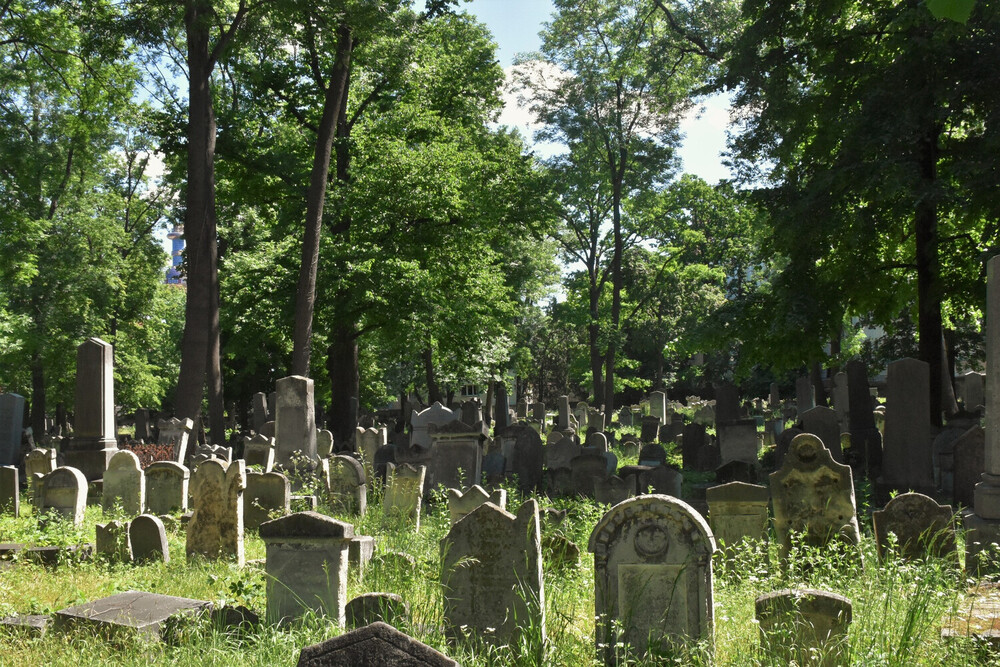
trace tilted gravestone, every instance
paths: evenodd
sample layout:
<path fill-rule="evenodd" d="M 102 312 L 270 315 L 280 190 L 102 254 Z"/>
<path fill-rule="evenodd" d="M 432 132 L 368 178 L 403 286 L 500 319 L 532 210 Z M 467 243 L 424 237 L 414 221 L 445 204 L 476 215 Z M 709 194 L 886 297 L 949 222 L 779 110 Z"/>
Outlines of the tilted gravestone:
<path fill-rule="evenodd" d="M 247 467 L 254 466 L 258 466 L 263 473 L 271 472 L 273 468 L 275 459 L 275 447 L 274 438 L 267 437 L 258 433 L 251 437 L 244 437 L 244 459 Z"/>
<path fill-rule="evenodd" d="M 357 460 L 349 456 L 337 455 L 321 463 L 321 474 L 331 508 L 336 511 L 359 516 L 364 515 L 367 509 L 367 478 L 363 465 Z"/>
<path fill-rule="evenodd" d="M 118 452 L 111 458 L 104 476 L 103 489 L 101 502 L 104 513 L 112 511 L 116 506 L 120 506 L 127 517 L 136 517 L 143 512 L 146 492 L 145 483 L 145 477 L 138 456 L 131 451 L 123 450 Z"/>
<path fill-rule="evenodd" d="M 264 473 L 252 472 L 246 472 L 246 486 L 243 496 L 243 516 L 244 530 L 255 530 L 263 523 L 270 520 L 290 513 L 291 493 L 290 483 L 285 475 L 275 472 Z"/>
<path fill-rule="evenodd" d="M 463 493 L 460 489 L 448 489 L 448 501 L 451 524 L 455 524 L 481 505 L 489 501 L 501 509 L 506 509 L 507 492 L 503 488 L 488 492 L 478 485 L 474 485 Z"/>
<path fill-rule="evenodd" d="M 41 513 L 52 510 L 79 527 L 83 523 L 87 494 L 87 482 L 82 472 L 72 467 L 60 467 L 40 479 L 39 488 L 36 492 L 36 505 Z"/>
<path fill-rule="evenodd" d="M 186 529 L 186 553 L 189 560 L 198 556 L 210 559 L 231 558 L 242 566 L 244 562 L 243 494 L 246 487 L 245 461 L 237 460 L 227 465 L 216 459 L 210 459 L 201 463 L 195 471 L 191 483 L 193 514 Z"/>
<path fill-rule="evenodd" d="M 459 667 L 459 663 L 385 623 L 376 622 L 367 626 L 302 649 L 299 656 L 298 667 L 332 667 L 336 666 L 369 667 Z"/>
<path fill-rule="evenodd" d="M 353 526 L 315 512 L 300 512 L 260 524 L 260 535 L 266 546 L 267 602 L 267 618 L 270 623 L 286 622 L 300 617 L 310 610 L 329 616 L 339 625 L 344 625 L 349 554 L 349 545 L 354 534 Z"/>
<path fill-rule="evenodd" d="M 930 430 L 931 422 L 931 411 L 929 393 L 930 375 L 929 364 L 915 359 L 906 358 L 890 363 L 887 372 L 887 391 L 886 418 L 880 486 L 888 489 L 913 490 L 920 492 L 933 492 L 935 487 L 933 477 L 932 446 Z"/>
<path fill-rule="evenodd" d="M 509 426 L 505 433 L 505 437 L 514 438 L 514 442 L 508 467 L 509 474 L 516 476 L 518 488 L 523 492 L 528 493 L 538 490 L 542 483 L 543 471 L 544 448 L 540 435 L 530 426 Z"/>
<path fill-rule="evenodd" d="M 785 589 L 762 595 L 755 602 L 756 619 L 760 628 L 761 639 L 765 654 L 785 664 L 812 665 L 819 667 L 836 667 L 847 664 L 849 651 L 848 630 L 852 620 L 852 606 L 850 601 L 842 596 L 824 591 L 805 589 Z"/>
<path fill-rule="evenodd" d="M 0 466 L 17 466 L 20 462 L 20 458 L 25 400 L 23 396 L 12 393 L 0 393 Z"/>
<path fill-rule="evenodd" d="M 653 443 L 658 440 L 660 423 L 658 417 L 650 415 L 641 417 L 640 438 L 643 443 Z"/>
<path fill-rule="evenodd" d="M 770 497 L 769 489 L 765 486 L 735 482 L 707 488 L 706 497 L 709 510 L 709 518 L 713 533 L 720 548 L 731 549 L 746 539 L 767 541 L 769 519 L 768 508 Z"/>
<path fill-rule="evenodd" d="M 410 449 L 425 451 L 429 449 L 432 443 L 428 425 L 434 424 L 440 427 L 453 421 L 459 419 L 460 415 L 444 406 L 439 402 L 435 402 L 431 407 L 419 412 L 413 410 L 410 417 L 411 434 L 410 439 Z"/>
<path fill-rule="evenodd" d="M 445 613 L 446 635 L 460 639 L 467 633 L 490 644 L 499 645 L 516 642 L 523 628 L 532 627 L 545 641 L 545 608 L 538 507 L 535 499 L 529 499 L 518 509 L 516 516 L 490 503 L 483 504 L 453 526 L 441 542 L 442 582 L 445 592 Z"/>
<path fill-rule="evenodd" d="M 146 562 L 161 562 L 166 563 L 170 562 L 169 547 L 163 522 L 159 517 L 148 514 L 143 514 L 132 520 L 128 528 L 129 541 L 132 549 L 134 560 L 139 563 Z"/>
<path fill-rule="evenodd" d="M 144 472 L 146 483 L 146 509 L 153 514 L 161 515 L 187 511 L 190 473 L 187 467 L 173 462 L 164 461 L 151 463 Z"/>
<path fill-rule="evenodd" d="M 186 459 L 186 455 L 190 436 L 194 428 L 194 421 L 189 418 L 182 420 L 175 417 L 167 420 L 160 420 L 158 424 L 159 432 L 158 445 L 170 445 L 173 449 L 171 460 L 178 463 L 183 463 Z"/>
<path fill-rule="evenodd" d="M 594 554 L 595 579 L 596 645 L 605 665 L 616 665 L 616 647 L 626 644 L 634 657 L 648 653 L 650 641 L 660 641 L 664 649 L 669 642 L 705 639 L 711 640 L 714 630 L 712 580 L 712 554 L 715 550 L 715 541 L 705 520 L 691 507 L 678 499 L 659 495 L 643 495 L 625 501 L 610 509 L 598 523 L 591 534 L 588 550 Z"/>
<path fill-rule="evenodd" d="M 397 466 L 393 464 L 387 464 L 387 481 L 383 501 L 383 508 L 385 516 L 390 519 L 403 520 L 414 523 L 415 529 L 419 531 L 421 506 L 426 472 L 426 468 L 422 466 L 415 467 L 405 464 Z"/>
<path fill-rule="evenodd" d="M 850 467 L 834 461 L 830 452 L 816 436 L 804 433 L 798 435 L 792 440 L 782 468 L 769 476 L 776 535 L 781 545 L 781 556 L 786 559 L 791 549 L 793 532 L 803 534 L 805 542 L 818 547 L 836 541 L 857 547 L 860 541 L 851 471 Z"/>
<path fill-rule="evenodd" d="M 885 559 L 890 543 L 889 533 L 896 535 L 897 553 L 906 559 L 919 559 L 932 555 L 942 558 L 956 557 L 956 541 L 954 523 L 955 515 L 950 506 L 940 505 L 930 497 L 917 493 L 904 493 L 893 498 L 882 510 L 873 512 L 872 516 L 879 556 Z"/>

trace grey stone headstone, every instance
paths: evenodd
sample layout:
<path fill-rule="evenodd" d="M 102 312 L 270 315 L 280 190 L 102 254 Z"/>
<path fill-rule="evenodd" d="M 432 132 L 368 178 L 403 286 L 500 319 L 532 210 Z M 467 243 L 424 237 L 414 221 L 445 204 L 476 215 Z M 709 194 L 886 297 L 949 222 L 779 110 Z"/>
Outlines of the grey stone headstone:
<path fill-rule="evenodd" d="M 146 562 L 157 562 L 170 563 L 169 547 L 163 522 L 159 517 L 148 514 L 143 514 L 131 521 L 128 528 L 128 533 L 134 560 L 139 563 Z"/>
<path fill-rule="evenodd" d="M 528 426 L 514 426 L 508 428 L 505 435 L 514 439 L 509 469 L 510 474 L 517 476 L 518 488 L 525 492 L 530 493 L 540 488 L 543 476 L 544 447 L 540 436 L 535 430 Z"/>
<path fill-rule="evenodd" d="M 265 423 L 272 420 L 268 412 L 267 395 L 259 391 L 252 396 L 253 429 L 256 433 L 260 433 L 261 429 Z"/>
<path fill-rule="evenodd" d="M 52 509 L 76 526 L 81 525 L 83 521 L 87 495 L 87 482 L 80 470 L 69 467 L 60 467 L 42 477 L 39 484 L 40 488 L 36 494 L 36 503 L 41 512 Z"/>
<path fill-rule="evenodd" d="M 638 460 L 638 464 L 644 466 L 656 466 L 666 463 L 666 452 L 662 446 L 656 443 L 651 443 L 643 446 L 639 453 Z"/>
<path fill-rule="evenodd" d="M 108 468 L 105 472 L 101 502 L 103 511 L 108 512 L 117 506 L 121 507 L 127 517 L 136 517 L 143 512 L 145 501 L 145 477 L 138 457 L 133 451 L 123 450 L 118 452 L 111 458 Z"/>
<path fill-rule="evenodd" d="M 706 498 L 709 510 L 710 523 L 715 537 L 720 547 L 730 549 L 747 539 L 767 541 L 769 519 L 768 508 L 770 497 L 769 489 L 765 486 L 735 482 L 710 487 L 706 491 Z"/>
<path fill-rule="evenodd" d="M 337 666 L 368 667 L 383 667 L 391 665 L 395 667 L 459 667 L 459 663 L 388 625 L 380 621 L 367 626 L 302 649 L 299 656 L 298 667 L 333 667 Z"/>
<path fill-rule="evenodd" d="M 743 419 L 727 422 L 718 422 L 718 435 L 721 458 L 723 465 L 732 461 L 742 461 L 756 465 L 758 461 L 759 443 L 756 420 L 752 419 Z"/>
<path fill-rule="evenodd" d="M 146 507 L 149 512 L 158 515 L 170 514 L 176 512 L 186 512 L 188 507 L 188 492 L 190 480 L 190 473 L 187 467 L 173 462 L 163 461 L 150 464 L 144 472 L 146 480 Z"/>
<path fill-rule="evenodd" d="M 88 481 L 102 478 L 111 457 L 118 450 L 114 406 L 113 351 L 111 345 L 97 338 L 89 338 L 77 348 L 77 369 L 75 387 L 74 434 L 63 454 L 67 466 L 80 470 Z"/>
<path fill-rule="evenodd" d="M 18 517 L 20 513 L 20 505 L 19 472 L 17 467 L 13 466 L 4 466 L 0 468 L 0 514 L 11 515 L 9 516 Z"/>
<path fill-rule="evenodd" d="M 312 461 L 318 460 L 316 441 L 316 434 L 314 400 L 314 383 L 312 379 L 300 376 L 290 376 L 276 381 L 277 397 L 275 415 L 275 458 L 278 465 L 287 466 L 296 452 Z"/>
<path fill-rule="evenodd" d="M 613 475 L 603 479 L 596 480 L 594 486 L 595 498 L 596 502 L 601 503 L 608 504 L 613 506 L 635 495 L 633 485 L 619 477 Z"/>
<path fill-rule="evenodd" d="M 861 361 L 853 360 L 846 364 L 848 379 L 849 409 L 848 419 L 850 424 L 852 457 L 872 475 L 878 471 L 882 464 L 882 435 L 876 427 L 872 409 L 867 369 Z"/>
<path fill-rule="evenodd" d="M 254 531 L 263 523 L 272 519 L 276 515 L 286 515 L 290 513 L 291 489 L 289 481 L 283 474 L 275 472 L 266 473 L 246 472 L 246 488 L 243 495 L 243 518 L 244 530 Z"/>
<path fill-rule="evenodd" d="M 887 372 L 887 390 L 886 419 L 883 452 L 881 484 L 889 488 L 922 492 L 934 492 L 933 474 L 932 445 L 930 432 L 931 410 L 929 394 L 930 374 L 929 364 L 915 359 L 907 358 L 890 363 Z"/>
<path fill-rule="evenodd" d="M 0 466 L 18 466 L 20 457 L 25 399 L 21 395 L 10 393 L 0 393 Z"/>
<path fill-rule="evenodd" d="M 739 419 L 740 415 L 739 406 L 739 395 L 737 387 L 729 382 L 724 382 L 716 385 L 715 390 L 716 401 L 715 405 L 714 418 L 716 423 L 731 421 Z"/>
<path fill-rule="evenodd" d="M 700 453 L 706 445 L 705 429 L 704 425 L 696 423 L 685 424 L 682 439 L 682 462 L 683 468 L 691 470 L 700 470 L 699 464 Z"/>
<path fill-rule="evenodd" d="M 582 454 L 574 458 L 570 463 L 572 494 L 593 499 L 596 480 L 607 478 L 607 460 L 603 455 L 592 453 L 590 454 Z"/>
<path fill-rule="evenodd" d="M 819 437 L 838 463 L 844 463 L 843 454 L 840 443 L 840 424 L 835 410 L 827 407 L 817 406 L 801 414 L 801 421 L 805 432 L 811 433 Z"/>
<path fill-rule="evenodd" d="M 973 507 L 975 486 L 980 482 L 985 471 L 985 430 L 980 426 L 974 426 L 953 443 L 953 501 L 955 505 L 969 508 Z"/>
<path fill-rule="evenodd" d="M 194 511 L 186 529 L 186 555 L 189 560 L 199 556 L 209 559 L 232 558 L 239 565 L 243 565 L 245 559 L 244 544 L 243 507 L 246 484 L 245 462 L 241 460 L 226 464 L 216 459 L 210 459 L 201 463 L 196 470 L 191 481 L 192 504 Z"/>
<path fill-rule="evenodd" d="M 95 548 L 97 553 L 112 562 L 121 562 L 128 563 L 132 561 L 133 555 L 128 528 L 127 524 L 117 521 L 110 521 L 103 524 L 96 524 L 95 531 Z"/>
<path fill-rule="evenodd" d="M 831 667 L 846 664 L 849 651 L 848 630 L 852 620 L 852 605 L 848 599 L 840 595 L 823 591 L 806 589 L 786 589 L 759 596 L 755 603 L 756 619 L 760 628 L 761 640 L 767 655 L 773 656 L 783 664 L 818 664 Z"/>
<path fill-rule="evenodd" d="M 917 493 L 903 493 L 890 500 L 883 510 L 873 512 L 873 524 L 879 556 L 885 559 L 890 542 L 888 534 L 893 533 L 897 539 L 897 553 L 906 559 L 919 560 L 931 555 L 943 558 L 950 557 L 955 559 L 954 564 L 958 565 L 956 556 L 955 515 L 950 505 L 940 505 L 930 497 Z"/>
<path fill-rule="evenodd" d="M 800 376 L 796 381 L 796 406 L 799 416 L 816 406 L 815 393 L 815 389 L 809 376 Z"/>
<path fill-rule="evenodd" d="M 354 598 L 347 603 L 345 609 L 346 623 L 348 628 L 354 628 L 363 627 L 375 622 L 383 622 L 394 626 L 409 623 L 409 605 L 397 594 L 376 592 L 364 594 Z"/>
<path fill-rule="evenodd" d="M 361 516 L 367 511 L 367 478 L 363 465 L 355 459 L 349 456 L 337 455 L 322 463 L 323 475 L 326 479 L 329 502 L 332 508 L 339 512 Z"/>

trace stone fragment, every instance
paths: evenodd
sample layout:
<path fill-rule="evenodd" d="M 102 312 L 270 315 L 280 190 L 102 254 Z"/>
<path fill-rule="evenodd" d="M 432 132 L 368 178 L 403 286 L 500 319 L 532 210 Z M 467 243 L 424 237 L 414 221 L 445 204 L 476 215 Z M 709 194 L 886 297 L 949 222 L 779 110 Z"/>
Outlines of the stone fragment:
<path fill-rule="evenodd" d="M 283 623 L 300 617 L 309 610 L 329 616 L 339 625 L 344 625 L 345 615 L 349 544 L 354 535 L 353 526 L 314 512 L 302 512 L 266 522 L 260 526 L 260 535 L 266 546 L 267 600 L 267 617 L 269 623 Z"/>
<path fill-rule="evenodd" d="M 611 508 L 598 523 L 591 534 L 588 550 L 594 553 L 595 579 L 596 641 L 599 655 L 605 665 L 616 665 L 616 647 L 623 642 L 637 658 L 646 654 L 651 640 L 660 642 L 663 649 L 672 641 L 686 642 L 714 636 L 711 554 L 715 551 L 715 541 L 705 520 L 691 507 L 678 499 L 659 495 L 643 495 L 625 501 Z"/>
<path fill-rule="evenodd" d="M 127 524 L 117 521 L 110 521 L 103 524 L 96 524 L 95 547 L 96 553 L 112 562 L 133 562 L 133 553 Z"/>
<path fill-rule="evenodd" d="M 756 465 L 758 461 L 758 455 L 760 444 L 757 432 L 757 425 L 755 419 L 742 419 L 728 422 L 719 422 L 717 426 L 720 452 L 723 465 L 732 461 L 742 461 Z"/>

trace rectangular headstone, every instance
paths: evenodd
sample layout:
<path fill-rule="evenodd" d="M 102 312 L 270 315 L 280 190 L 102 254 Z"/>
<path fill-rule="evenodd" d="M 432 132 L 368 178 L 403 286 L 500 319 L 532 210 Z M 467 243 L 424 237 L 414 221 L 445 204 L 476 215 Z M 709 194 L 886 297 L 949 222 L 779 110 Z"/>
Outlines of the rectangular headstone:
<path fill-rule="evenodd" d="M 295 452 L 313 461 L 318 460 L 316 444 L 316 435 L 314 401 L 314 383 L 312 379 L 300 376 L 290 376 L 276 381 L 277 393 L 275 416 L 275 462 L 280 465 L 289 465 Z"/>
<path fill-rule="evenodd" d="M 912 358 L 905 358 L 889 364 L 887 374 L 887 396 L 881 484 L 887 487 L 903 491 L 934 492 L 931 428 L 931 411 L 929 391 L 930 377 L 929 364 Z"/>
<path fill-rule="evenodd" d="M 0 393 L 0 466 L 18 465 L 20 456 L 25 400 L 21 395 L 10 393 Z"/>

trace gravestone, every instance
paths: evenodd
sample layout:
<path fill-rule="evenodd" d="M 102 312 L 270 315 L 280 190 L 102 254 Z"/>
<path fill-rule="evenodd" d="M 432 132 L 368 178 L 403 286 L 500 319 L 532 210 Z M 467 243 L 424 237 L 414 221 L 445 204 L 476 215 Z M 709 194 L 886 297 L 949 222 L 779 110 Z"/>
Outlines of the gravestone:
<path fill-rule="evenodd" d="M 553 444 L 550 444 L 543 447 L 543 460 L 546 468 L 550 470 L 563 469 L 569 470 L 571 467 L 571 461 L 582 453 L 582 448 L 577 444 L 568 438 L 563 438 Z"/>
<path fill-rule="evenodd" d="M 460 418 L 457 413 L 445 407 L 439 402 L 435 402 L 432 406 L 420 412 L 412 411 L 410 418 L 411 431 L 410 442 L 410 448 L 419 451 L 426 451 L 431 447 L 432 443 L 428 428 L 431 423 L 440 427 Z"/>
<path fill-rule="evenodd" d="M 757 432 L 757 425 L 755 419 L 741 419 L 736 421 L 717 422 L 720 455 L 722 464 L 734 461 L 742 461 L 756 465 L 758 461 L 758 455 L 760 444 Z"/>
<path fill-rule="evenodd" d="M 501 484 L 505 477 L 506 459 L 501 452 L 493 451 L 483 457 L 482 470 L 487 485 L 492 487 Z"/>
<path fill-rule="evenodd" d="M 365 461 L 369 464 L 374 461 L 376 453 L 380 447 L 385 446 L 388 442 L 388 435 L 386 427 L 373 428 L 356 429 L 356 437 L 357 451 L 361 453 Z"/>
<path fill-rule="evenodd" d="M 659 434 L 659 426 L 660 428 L 659 418 L 650 415 L 641 417 L 640 438 L 643 443 L 652 443 L 657 441 Z"/>
<path fill-rule="evenodd" d="M 563 395 L 558 397 L 557 401 L 558 415 L 555 430 L 559 431 L 563 431 L 571 427 L 570 418 L 569 396 Z"/>
<path fill-rule="evenodd" d="M 102 478 L 111 458 L 118 451 L 114 407 L 113 351 L 111 345 L 97 338 L 90 338 L 77 348 L 77 366 L 76 370 L 74 428 L 73 436 L 66 444 L 63 453 L 65 465 L 79 470 L 88 481 Z"/>
<path fill-rule="evenodd" d="M 42 514 L 51 509 L 78 527 L 83 522 L 87 496 L 87 481 L 82 472 L 72 467 L 59 467 L 41 478 L 36 494 L 36 505 Z"/>
<path fill-rule="evenodd" d="M 267 401 L 267 395 L 261 391 L 253 395 L 252 402 L 253 429 L 256 433 L 260 433 L 264 424 L 272 420 L 271 416 L 269 415 Z"/>
<path fill-rule="evenodd" d="M 770 491 L 766 486 L 735 482 L 710 487 L 706 491 L 706 499 L 709 510 L 709 522 L 719 547 L 730 551 L 745 539 L 767 541 L 769 519 L 768 510 Z"/>
<path fill-rule="evenodd" d="M 658 418 L 661 425 L 667 425 L 668 421 L 666 403 L 666 395 L 661 391 L 654 391 L 649 394 L 650 415 Z"/>
<path fill-rule="evenodd" d="M 905 358 L 888 364 L 886 417 L 880 487 L 905 491 L 910 490 L 928 493 L 934 491 L 932 445 L 930 432 L 931 412 L 929 393 L 930 373 L 929 364 L 915 359 Z"/>
<path fill-rule="evenodd" d="M 171 445 L 173 449 L 171 460 L 178 463 L 182 463 L 186 460 L 186 456 L 190 435 L 194 428 L 194 421 L 189 418 L 182 420 L 175 417 L 167 420 L 160 420 L 158 424 L 159 432 L 158 445 Z"/>
<path fill-rule="evenodd" d="M 792 532 L 804 534 L 805 543 L 815 546 L 822 546 L 835 541 L 856 547 L 860 541 L 851 471 L 850 467 L 834 461 L 830 452 L 815 435 L 804 433 L 793 438 L 781 469 L 770 475 L 770 485 L 774 515 L 776 536 L 780 543 L 782 558 L 787 558 L 791 546 Z"/>
<path fill-rule="evenodd" d="M 681 498 L 683 476 L 680 472 L 666 465 L 658 465 L 640 473 L 638 483 L 640 493 L 650 493 L 671 496 L 677 498 Z"/>
<path fill-rule="evenodd" d="M 290 513 L 291 491 L 289 482 L 285 475 L 275 472 L 264 473 L 252 472 L 246 472 L 246 486 L 243 496 L 243 522 L 244 530 L 254 531 L 263 523 L 275 518 L 275 514 L 282 516 Z"/>
<path fill-rule="evenodd" d="M 317 429 L 316 436 L 317 457 L 322 460 L 332 455 L 334 451 L 334 437 L 331 431 L 324 429 Z"/>
<path fill-rule="evenodd" d="M 669 642 L 705 639 L 711 640 L 714 634 L 711 554 L 715 551 L 715 541 L 705 519 L 686 503 L 667 496 L 643 495 L 625 501 L 611 508 L 597 524 L 590 537 L 588 550 L 594 554 L 595 590 L 596 645 L 605 665 L 616 665 L 616 647 L 621 643 L 627 645 L 635 656 L 642 656 L 648 651 L 651 638 L 665 645 Z"/>
<path fill-rule="evenodd" d="M 758 466 L 748 462 L 740 460 L 735 460 L 718 466 L 715 471 L 716 482 L 719 484 L 724 484 L 736 481 L 752 484 L 758 483 Z"/>
<path fill-rule="evenodd" d="M 982 427 L 977 425 L 970 429 L 953 443 L 953 501 L 955 505 L 969 508 L 973 506 L 975 486 L 980 482 L 986 469 L 985 456 L 985 432 Z"/>
<path fill-rule="evenodd" d="M 244 459 L 247 467 L 254 466 L 259 466 L 262 472 L 268 473 L 272 471 L 275 459 L 275 443 L 274 438 L 269 438 L 258 433 L 251 437 L 244 437 Z"/>
<path fill-rule="evenodd" d="M 495 383 L 495 404 L 496 408 L 494 412 L 494 435 L 495 437 L 503 434 L 509 425 L 509 417 L 510 405 L 505 381 L 501 380 Z"/>
<path fill-rule="evenodd" d="M 339 625 L 344 626 L 349 555 L 349 545 L 354 534 L 353 525 L 313 512 L 300 512 L 261 524 L 259 531 L 266 548 L 266 577 L 267 617 L 269 623 L 282 623 L 299 618 L 310 610 L 329 616 Z"/>
<path fill-rule="evenodd" d="M 57 453 L 55 448 L 38 448 L 30 451 L 25 457 L 25 470 L 26 480 L 30 482 L 35 474 L 40 474 L 45 475 L 55 470 L 57 466 L 56 459 Z"/>
<path fill-rule="evenodd" d="M 684 469 L 695 470 L 701 470 L 700 464 L 702 456 L 702 452 L 706 445 L 706 437 L 704 424 L 691 423 L 684 426 L 682 438 L 682 465 Z"/>
<path fill-rule="evenodd" d="M 897 553 L 907 559 L 917 560 L 932 555 L 942 558 L 954 557 L 956 553 L 956 543 L 954 523 L 955 514 L 950 506 L 940 505 L 931 498 L 920 493 L 904 493 L 893 498 L 882 510 L 873 512 L 872 516 L 879 557 L 885 559 L 890 542 L 889 533 L 895 534 L 897 541 Z"/>
<path fill-rule="evenodd" d="M 367 626 L 302 649 L 299 656 L 298 667 L 440 667 L 459 667 L 459 663 L 385 623 L 376 622 Z"/>
<path fill-rule="evenodd" d="M 212 609 L 211 602 L 132 590 L 95 601 L 60 610 L 55 614 L 54 629 L 61 631 L 76 629 L 87 630 L 89 634 L 111 637 L 123 631 L 150 638 L 159 639 L 169 618 L 176 615 L 193 616 Z"/>
<path fill-rule="evenodd" d="M 849 394 L 848 377 L 846 373 L 842 372 L 838 372 L 834 376 L 833 380 L 834 384 L 832 393 L 833 397 L 833 408 L 835 412 L 840 432 L 848 432 L 850 427 L 849 418 Z"/>
<path fill-rule="evenodd" d="M 964 409 L 969 412 L 974 412 L 980 406 L 985 404 L 984 382 L 985 374 L 969 371 L 956 378 L 956 387 L 958 390 L 958 397 L 963 403 Z"/>
<path fill-rule="evenodd" d="M 414 524 L 415 530 L 419 530 L 421 505 L 425 482 L 426 470 L 424 466 L 413 467 L 407 464 L 396 465 L 387 463 L 387 482 L 383 500 L 383 509 L 386 517 L 405 520 Z"/>
<path fill-rule="evenodd" d="M 514 426 L 508 428 L 505 435 L 514 438 L 509 467 L 509 474 L 516 476 L 518 488 L 525 493 L 530 493 L 537 490 L 541 487 L 543 476 L 544 447 L 539 434 L 529 426 Z"/>
<path fill-rule="evenodd" d="M 107 513 L 112 511 L 119 504 L 127 517 L 134 517 L 142 514 L 145 503 L 145 477 L 138 456 L 131 451 L 123 450 L 118 452 L 111 458 L 104 476 L 103 489 L 101 502 L 103 511 Z"/>
<path fill-rule="evenodd" d="M 797 411 L 800 416 L 805 412 L 816 407 L 815 396 L 815 389 L 809 376 L 799 376 L 796 381 L 796 407 Z"/>
<path fill-rule="evenodd" d="M 475 398 L 464 401 L 461 405 L 461 414 L 460 418 L 462 422 L 469 426 L 474 426 L 484 421 L 482 404 L 479 398 Z"/>
<path fill-rule="evenodd" d="M 246 487 L 245 461 L 237 460 L 227 465 L 216 459 L 210 459 L 201 463 L 196 470 L 191 481 L 191 489 L 193 513 L 186 530 L 186 553 L 188 560 L 201 556 L 209 559 L 232 558 L 242 567 L 244 563 L 243 493 Z"/>
<path fill-rule="evenodd" d="M 453 526 L 441 542 L 442 583 L 445 591 L 445 617 L 446 634 L 452 638 L 461 638 L 467 633 L 490 644 L 499 645 L 516 643 L 522 628 L 530 627 L 545 640 L 545 609 L 538 507 L 535 499 L 528 499 L 514 515 L 490 503 L 483 504 Z"/>
<path fill-rule="evenodd" d="M 878 473 L 882 463 L 882 435 L 876 427 L 872 409 L 867 370 L 862 361 L 852 360 L 846 364 L 848 377 L 849 413 L 852 457 L 872 476 Z"/>
<path fill-rule="evenodd" d="M 275 463 L 281 466 L 288 466 L 296 452 L 312 461 L 318 460 L 316 441 L 316 434 L 314 400 L 314 383 L 312 379 L 301 376 L 289 376 L 276 381 L 277 394 L 275 416 Z"/>
<path fill-rule="evenodd" d="M 335 511 L 353 515 L 363 516 L 367 509 L 367 478 L 363 465 L 351 456 L 337 455 L 322 463 L 322 472 L 330 506 Z"/>
<path fill-rule="evenodd" d="M 772 382 L 769 387 L 769 396 L 768 400 L 770 409 L 774 409 L 779 408 L 781 403 L 779 384 Z"/>
<path fill-rule="evenodd" d="M 599 409 L 594 407 L 588 408 L 587 425 L 588 431 L 604 433 L 606 425 L 606 419 L 604 413 Z"/>
<path fill-rule="evenodd" d="M 127 524 L 117 521 L 110 521 L 103 524 L 95 524 L 95 549 L 96 553 L 112 562 L 132 563 L 133 555 Z"/>
<path fill-rule="evenodd" d="M 848 663 L 849 647 L 848 630 L 852 620 L 852 606 L 850 601 L 843 596 L 823 591 L 806 589 L 785 589 L 762 595 L 755 601 L 755 610 L 765 654 L 790 665 L 816 665 L 820 667 L 839 667 Z"/>
<path fill-rule="evenodd" d="M 23 396 L 12 393 L 0 393 L 0 466 L 17 466 L 20 462 L 20 458 L 25 400 Z"/>
<path fill-rule="evenodd" d="M 588 498 L 594 498 L 595 481 L 607 477 L 607 461 L 605 457 L 597 454 L 582 454 L 573 459 L 570 463 L 571 477 L 571 493 Z"/>
<path fill-rule="evenodd" d="M 502 510 L 506 509 L 507 494 L 505 490 L 499 489 L 489 492 L 478 485 L 474 485 L 463 493 L 461 490 L 452 488 L 447 491 L 450 517 L 452 526 L 485 502 L 491 502 Z"/>
<path fill-rule="evenodd" d="M 714 420 L 715 424 L 736 420 L 740 418 L 739 407 L 739 396 L 737 387 L 730 382 L 721 382 L 715 386 L 715 401 Z"/>
<path fill-rule="evenodd" d="M 599 453 L 608 453 L 608 442 L 607 437 L 604 433 L 591 431 L 588 434 L 585 444 L 586 449 Z"/>
<path fill-rule="evenodd" d="M 170 563 L 169 547 L 163 522 L 159 517 L 149 514 L 143 514 L 132 520 L 128 528 L 128 535 L 134 559 L 136 563 L 153 562 Z"/>
<path fill-rule="evenodd" d="M 540 426 L 542 430 L 545 430 L 547 426 L 547 417 L 545 404 L 540 402 L 532 403 L 532 421 L 537 422 Z"/>
<path fill-rule="evenodd" d="M 348 628 L 362 627 L 375 622 L 381 622 L 393 625 L 405 624 L 409 622 L 409 606 L 398 594 L 374 592 L 360 595 L 350 600 L 345 607 L 346 624 Z"/>
<path fill-rule="evenodd" d="M 482 447 L 480 443 L 483 432 L 465 424 L 458 418 L 442 426 L 431 423 L 428 428 L 432 443 L 426 465 L 427 469 L 426 489 L 433 489 L 441 486 L 448 488 L 471 485 L 480 481 L 482 472 Z"/>
<path fill-rule="evenodd" d="M 822 406 L 817 406 L 801 414 L 802 431 L 816 435 L 831 452 L 833 459 L 840 463 L 844 463 L 843 454 L 840 443 L 840 424 L 835 410 Z"/>
<path fill-rule="evenodd" d="M 0 469 L 0 514 L 9 515 L 15 517 L 19 517 L 20 503 L 19 474 L 17 466 L 2 466 Z"/>
<path fill-rule="evenodd" d="M 611 505 L 615 505 L 635 495 L 634 484 L 623 479 L 617 476 L 612 475 L 606 478 L 594 480 L 594 497 L 596 502 Z"/>
<path fill-rule="evenodd" d="M 644 466 L 655 466 L 665 464 L 667 456 L 664 447 L 657 443 L 650 443 L 643 446 L 638 455 L 638 464 Z"/>
<path fill-rule="evenodd" d="M 576 420 L 580 432 L 585 432 L 589 424 L 589 413 L 590 407 L 588 403 L 584 401 L 581 401 L 576 404 L 573 411 L 573 415 Z"/>
<path fill-rule="evenodd" d="M 180 464 L 167 461 L 151 463 L 144 472 L 146 483 L 146 509 L 151 513 L 158 515 L 172 514 L 178 512 L 185 513 L 188 508 L 188 494 L 190 475 L 188 468 Z"/>

